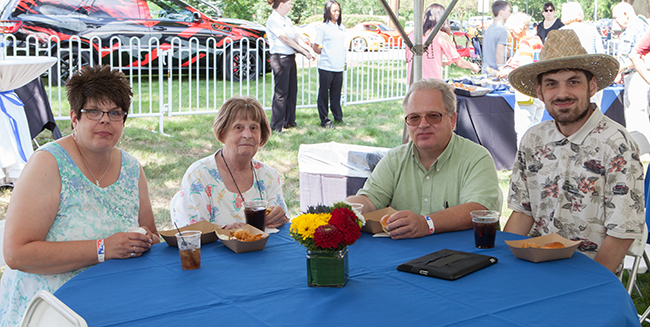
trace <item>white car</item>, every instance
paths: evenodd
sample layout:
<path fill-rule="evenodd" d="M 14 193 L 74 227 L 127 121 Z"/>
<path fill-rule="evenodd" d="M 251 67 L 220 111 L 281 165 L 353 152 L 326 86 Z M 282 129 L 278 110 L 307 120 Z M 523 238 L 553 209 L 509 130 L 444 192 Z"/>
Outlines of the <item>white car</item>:
<path fill-rule="evenodd" d="M 384 42 L 383 38 L 375 33 L 364 31 L 346 29 L 345 40 L 348 50 L 357 52 L 370 51 L 374 51 L 382 49 Z M 315 39 L 318 28 L 322 22 L 314 22 L 308 24 L 302 25 L 298 27 L 301 36 L 307 43 L 311 45 Z"/>

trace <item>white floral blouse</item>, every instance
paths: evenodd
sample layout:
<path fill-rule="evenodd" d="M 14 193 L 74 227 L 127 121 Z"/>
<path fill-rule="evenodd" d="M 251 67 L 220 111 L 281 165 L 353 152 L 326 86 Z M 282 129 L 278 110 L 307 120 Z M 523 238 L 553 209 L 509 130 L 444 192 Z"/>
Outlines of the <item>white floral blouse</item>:
<path fill-rule="evenodd" d="M 181 227 L 203 220 L 216 224 L 223 225 L 238 222 L 245 223 L 243 200 L 264 200 L 268 201 L 268 206 L 281 206 L 286 213 L 287 211 L 286 205 L 283 196 L 279 175 L 275 169 L 258 161 L 253 159 L 252 163 L 257 181 L 249 190 L 243 191 L 244 199 L 238 194 L 227 190 L 216 165 L 215 153 L 193 163 L 188 169 L 183 177 L 173 220 Z"/>

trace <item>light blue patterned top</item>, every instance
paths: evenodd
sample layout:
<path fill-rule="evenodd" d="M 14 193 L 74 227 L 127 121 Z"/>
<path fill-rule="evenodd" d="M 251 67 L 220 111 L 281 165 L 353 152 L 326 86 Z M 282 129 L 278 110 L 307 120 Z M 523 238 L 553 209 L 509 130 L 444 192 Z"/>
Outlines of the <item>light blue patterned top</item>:
<path fill-rule="evenodd" d="M 67 152 L 59 144 L 51 143 L 40 148 L 54 155 L 58 164 L 62 186 L 58 211 L 45 240 L 53 242 L 79 240 L 94 240 L 108 237 L 117 232 L 126 231 L 128 227 L 138 226 L 139 202 L 139 187 L 140 165 L 136 158 L 123 151 L 120 177 L 115 183 L 105 188 L 98 187 L 84 176 Z M 53 293 L 66 282 L 89 267 L 64 273 L 48 275 L 33 274 L 7 268 L 2 277 L 0 289 L 0 326 L 17 326 L 29 302 L 38 291 L 43 289 Z"/>

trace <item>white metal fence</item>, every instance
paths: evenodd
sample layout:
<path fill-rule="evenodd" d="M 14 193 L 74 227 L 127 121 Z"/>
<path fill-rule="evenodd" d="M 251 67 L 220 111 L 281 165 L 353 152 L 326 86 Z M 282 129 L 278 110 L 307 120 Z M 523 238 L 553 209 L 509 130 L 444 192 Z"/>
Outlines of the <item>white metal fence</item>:
<path fill-rule="evenodd" d="M 110 40 L 110 45 L 102 44 L 99 38 L 90 39 L 92 47 L 84 46 L 78 36 L 61 43 L 57 37 L 50 37 L 47 43 L 40 42 L 34 37 L 30 37 L 24 42 L 17 43 L 13 35 L 7 35 L 7 42 L 14 45 L 8 55 L 46 56 L 58 57 L 59 61 L 48 71 L 44 80 L 55 118 L 59 120 L 69 119 L 69 110 L 64 89 L 59 82 L 84 65 L 108 64 L 125 72 L 130 80 L 134 95 L 129 117 L 159 117 L 159 131 L 163 133 L 163 116 L 215 113 L 228 98 L 237 95 L 246 95 L 256 97 L 266 109 L 270 109 L 273 95 L 273 75 L 270 71 L 252 79 L 246 79 L 241 75 L 229 79 L 219 72 L 232 71 L 228 60 L 218 60 L 219 57 L 236 56 L 243 58 L 257 58 L 260 50 L 262 59 L 256 62 L 262 72 L 270 70 L 266 61 L 267 53 L 263 39 L 258 39 L 256 46 L 242 42 L 230 47 L 232 40 L 228 40 L 219 48 L 213 38 L 202 45 L 194 37 L 187 42 L 175 37 L 171 45 L 161 46 L 158 40 L 152 37 L 147 44 L 141 44 L 139 38 L 123 39 L 115 37 Z M 342 96 L 342 106 L 399 99 L 406 93 L 406 72 L 405 51 L 401 46 L 391 48 L 386 44 L 380 51 L 348 52 Z M 298 75 L 298 90 L 297 108 L 307 108 L 316 107 L 318 83 L 317 63 L 297 55 Z M 239 72 L 245 72 L 253 62 L 249 60 L 241 65 Z M 193 57 L 209 58 L 206 63 L 190 60 L 182 60 Z M 233 81 L 244 78 L 239 82 Z"/>

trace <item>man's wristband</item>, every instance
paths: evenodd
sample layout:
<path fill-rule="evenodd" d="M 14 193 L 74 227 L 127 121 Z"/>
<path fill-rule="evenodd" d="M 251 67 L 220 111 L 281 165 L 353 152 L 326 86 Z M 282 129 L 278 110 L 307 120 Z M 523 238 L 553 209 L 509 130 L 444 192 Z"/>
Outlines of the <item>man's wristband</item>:
<path fill-rule="evenodd" d="M 435 232 L 435 228 L 434 224 L 432 220 L 428 215 L 424 215 L 423 217 L 424 217 L 428 225 L 429 229 L 429 235 L 433 234 Z"/>
<path fill-rule="evenodd" d="M 99 239 L 101 240 L 97 240 L 97 251 L 98 261 L 101 263 L 105 261 L 105 254 L 104 243 L 104 239 Z"/>

